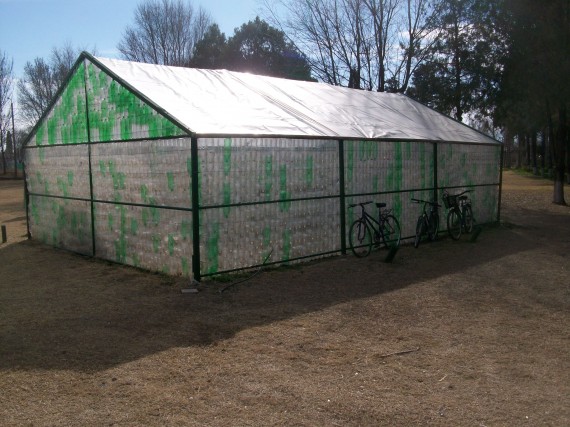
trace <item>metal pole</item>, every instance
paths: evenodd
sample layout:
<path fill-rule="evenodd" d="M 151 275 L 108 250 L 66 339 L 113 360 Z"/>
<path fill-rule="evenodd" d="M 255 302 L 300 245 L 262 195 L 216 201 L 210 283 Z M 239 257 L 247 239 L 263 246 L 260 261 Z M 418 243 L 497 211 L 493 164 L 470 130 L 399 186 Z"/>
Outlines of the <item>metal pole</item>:
<path fill-rule="evenodd" d="M 434 186 L 433 195 L 433 200 L 437 202 L 438 200 L 438 160 L 437 162 L 438 154 L 438 147 L 436 142 L 434 142 L 433 145 L 433 159 L 434 167 L 433 188 Z"/>
<path fill-rule="evenodd" d="M 26 173 L 25 162 L 24 164 L 23 172 L 24 188 L 24 194 L 25 198 L 24 198 L 26 214 L 26 224 L 27 240 L 31 239 L 30 227 L 29 210 L 29 191 L 27 186 Z"/>
<path fill-rule="evenodd" d="M 11 99 L 11 104 L 12 134 L 13 153 L 14 159 L 14 176 L 17 177 L 17 168 L 16 147 L 15 130 L 14 119 L 13 102 Z"/>
<path fill-rule="evenodd" d="M 500 222 L 501 204 L 502 190 L 503 172 L 504 150 L 504 146 L 505 145 L 501 144 L 500 153 L 500 159 L 499 170 L 500 174 L 499 187 L 498 197 L 497 218 L 497 222 Z"/>
<path fill-rule="evenodd" d="M 198 140 L 194 135 L 191 139 L 191 166 L 192 210 L 193 238 L 192 270 L 194 280 L 199 282 L 201 278 L 200 265 L 200 226 L 199 203 L 199 182 L 198 159 Z"/>
<path fill-rule="evenodd" d="M 94 190 L 92 168 L 92 149 L 90 127 L 89 106 L 89 102 L 87 82 L 87 67 L 84 65 L 84 80 L 85 102 L 86 130 L 87 130 L 88 158 L 89 187 L 90 191 L 90 204 L 91 226 L 92 248 L 92 256 L 96 257 L 96 247 L 95 224 Z"/>
<path fill-rule="evenodd" d="M 340 228 L 341 253 L 346 256 L 346 211 L 345 188 L 345 176 L 344 153 L 344 140 L 339 140 L 339 175 L 340 197 Z"/>
<path fill-rule="evenodd" d="M 0 153 L 2 158 L 3 174 L 6 174 L 6 164 L 5 159 L 4 140 L 4 136 L 3 132 L 0 132 Z M 9 131 L 7 131 L 6 138 L 6 142 L 8 139 L 7 140 L 9 132 Z"/>

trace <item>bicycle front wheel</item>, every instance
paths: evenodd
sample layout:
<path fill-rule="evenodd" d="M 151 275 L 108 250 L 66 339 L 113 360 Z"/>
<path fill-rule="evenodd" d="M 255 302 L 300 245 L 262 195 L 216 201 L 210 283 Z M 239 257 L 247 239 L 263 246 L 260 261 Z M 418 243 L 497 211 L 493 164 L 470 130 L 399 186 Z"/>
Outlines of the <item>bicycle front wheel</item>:
<path fill-rule="evenodd" d="M 474 222 L 473 218 L 472 209 L 470 205 L 466 205 L 468 206 L 465 206 L 464 214 L 465 224 L 465 232 L 467 233 L 471 233 L 473 229 L 473 222 Z"/>
<path fill-rule="evenodd" d="M 370 254 L 372 247 L 373 239 L 371 231 L 369 227 L 364 220 L 359 219 L 355 221 L 351 226 L 349 233 L 349 243 L 351 250 L 355 256 L 360 258 L 368 256 Z"/>
<path fill-rule="evenodd" d="M 421 241 L 422 235 L 424 234 L 425 230 L 425 222 L 424 217 L 423 215 L 419 217 L 417 222 L 415 239 L 414 243 L 414 247 L 417 249 Z"/>
<path fill-rule="evenodd" d="M 428 237 L 430 241 L 433 241 L 437 239 L 437 237 L 439 229 L 439 215 L 435 212 L 430 215 L 429 221 L 428 232 Z"/>
<path fill-rule="evenodd" d="M 397 219 L 392 215 L 387 215 L 383 223 L 383 236 L 384 244 L 388 247 L 399 247 L 400 243 L 401 235 L 401 231 L 399 223 Z"/>
<path fill-rule="evenodd" d="M 461 235 L 461 217 L 459 211 L 454 208 L 449 211 L 447 218 L 447 224 L 448 232 L 450 236 L 453 240 L 458 240 Z"/>

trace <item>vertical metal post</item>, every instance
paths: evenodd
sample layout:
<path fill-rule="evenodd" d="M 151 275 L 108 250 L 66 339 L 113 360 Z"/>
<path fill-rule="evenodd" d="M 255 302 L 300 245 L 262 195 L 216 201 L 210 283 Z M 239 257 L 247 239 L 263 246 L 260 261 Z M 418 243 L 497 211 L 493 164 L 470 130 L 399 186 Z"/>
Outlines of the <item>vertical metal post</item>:
<path fill-rule="evenodd" d="M 87 83 L 88 76 L 87 75 L 87 68 L 84 61 L 84 79 L 85 101 L 86 128 L 87 132 L 88 156 L 89 187 L 90 189 L 90 202 L 91 224 L 92 246 L 92 256 L 96 256 L 95 224 L 94 192 L 93 189 L 92 161 L 91 144 L 90 124 L 89 115 L 89 103 Z"/>
<path fill-rule="evenodd" d="M 11 99 L 11 109 L 12 129 L 12 144 L 14 160 L 14 177 L 17 177 L 17 168 L 16 147 L 16 137 L 15 132 L 14 117 L 13 102 Z"/>
<path fill-rule="evenodd" d="M 501 144 L 500 151 L 500 156 L 499 171 L 500 175 L 499 184 L 498 203 L 497 212 L 497 222 L 500 222 L 501 201 L 502 195 L 502 184 L 503 172 L 504 150 L 504 146 L 505 145 Z"/>
<path fill-rule="evenodd" d="M 200 266 L 200 239 L 199 190 L 198 150 L 198 139 L 194 135 L 191 139 L 191 167 L 192 211 L 193 243 L 192 266 L 193 277 L 195 281 L 200 281 L 201 277 Z"/>
<path fill-rule="evenodd" d="M 344 140 L 340 139 L 339 141 L 339 169 L 340 203 L 340 232 L 341 252 L 344 256 L 346 253 L 346 211 L 345 188 L 345 170 L 344 147 Z"/>
<path fill-rule="evenodd" d="M 27 240 L 31 239 L 30 227 L 29 214 L 29 191 L 27 185 L 26 169 L 25 165 L 25 161 L 24 160 L 23 166 L 23 170 L 24 190 L 24 199 L 26 215 L 26 222 Z"/>
<path fill-rule="evenodd" d="M 434 186 L 433 195 L 433 199 L 434 201 L 438 201 L 438 152 L 438 146 L 436 142 L 434 142 L 433 145 L 433 159 L 434 167 L 433 188 Z"/>
<path fill-rule="evenodd" d="M 90 199 L 91 226 L 92 244 L 92 256 L 96 256 L 95 228 L 95 218 L 94 197 L 93 186 L 92 165 L 91 143 L 88 141 L 88 167 L 89 177 Z"/>

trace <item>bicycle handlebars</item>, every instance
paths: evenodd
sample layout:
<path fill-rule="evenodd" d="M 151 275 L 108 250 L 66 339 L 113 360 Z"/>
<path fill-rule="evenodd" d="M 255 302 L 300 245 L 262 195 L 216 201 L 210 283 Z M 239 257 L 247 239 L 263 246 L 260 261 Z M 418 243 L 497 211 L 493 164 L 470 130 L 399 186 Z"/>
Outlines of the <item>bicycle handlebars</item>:
<path fill-rule="evenodd" d="M 439 203 L 430 201 L 413 198 L 411 198 L 411 201 L 417 203 L 426 203 L 433 206 L 441 207 L 441 205 Z"/>
<path fill-rule="evenodd" d="M 458 197 L 464 194 L 469 193 L 473 190 L 468 189 L 458 194 L 450 194 L 446 191 L 448 190 L 444 190 L 444 195 L 446 194 L 450 196 Z"/>
<path fill-rule="evenodd" d="M 371 202 L 373 201 L 366 201 L 368 202 L 364 202 L 352 204 L 348 205 L 349 208 L 352 208 L 358 206 L 363 206 L 369 204 L 373 203 Z"/>

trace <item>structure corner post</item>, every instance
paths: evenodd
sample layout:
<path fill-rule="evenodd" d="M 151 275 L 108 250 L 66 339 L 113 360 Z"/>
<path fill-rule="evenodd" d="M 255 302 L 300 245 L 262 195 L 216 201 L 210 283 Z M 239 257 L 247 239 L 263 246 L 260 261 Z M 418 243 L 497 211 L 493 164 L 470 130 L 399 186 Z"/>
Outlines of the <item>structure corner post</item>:
<path fill-rule="evenodd" d="M 338 140 L 339 146 L 339 179 L 340 211 L 340 234 L 341 252 L 344 256 L 346 253 L 346 211 L 345 188 L 345 177 L 344 140 Z"/>
<path fill-rule="evenodd" d="M 434 166 L 433 187 L 433 200 L 436 201 L 438 200 L 438 192 L 439 188 L 438 175 L 438 146 L 437 142 L 433 142 L 433 162 Z"/>
<path fill-rule="evenodd" d="M 191 181 L 192 197 L 191 201 L 192 205 L 192 219 L 193 241 L 192 266 L 193 279 L 199 282 L 201 278 L 200 265 L 201 261 L 200 252 L 200 228 L 199 183 L 198 140 L 194 135 L 191 139 Z"/>

